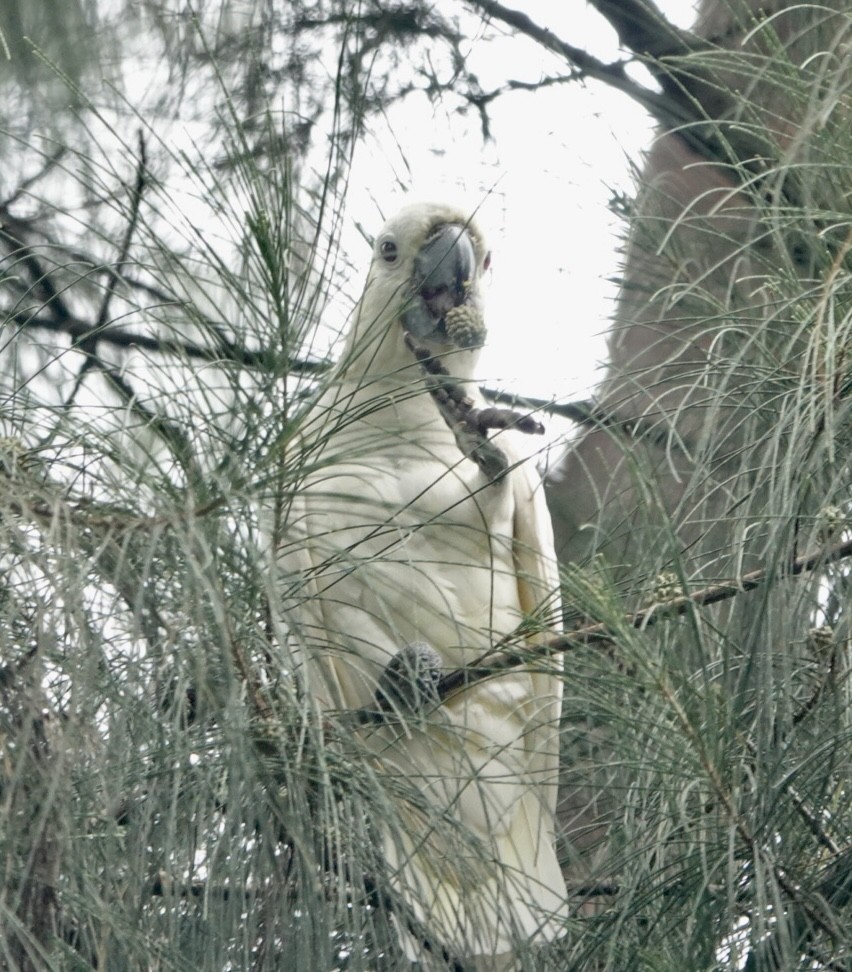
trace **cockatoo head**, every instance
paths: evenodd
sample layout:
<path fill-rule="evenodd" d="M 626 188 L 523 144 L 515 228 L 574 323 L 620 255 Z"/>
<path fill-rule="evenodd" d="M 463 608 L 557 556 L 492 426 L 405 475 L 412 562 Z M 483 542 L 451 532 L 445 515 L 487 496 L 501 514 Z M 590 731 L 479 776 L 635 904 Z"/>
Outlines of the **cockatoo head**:
<path fill-rule="evenodd" d="M 385 224 L 375 239 L 372 260 L 364 293 L 359 305 L 347 352 L 370 360 L 370 370 L 399 368 L 411 361 L 411 353 L 404 345 L 404 333 L 409 332 L 418 343 L 443 356 L 455 351 L 463 352 L 470 367 L 485 337 L 481 278 L 491 260 L 479 229 L 467 214 L 451 206 L 422 203 L 407 206 Z"/>

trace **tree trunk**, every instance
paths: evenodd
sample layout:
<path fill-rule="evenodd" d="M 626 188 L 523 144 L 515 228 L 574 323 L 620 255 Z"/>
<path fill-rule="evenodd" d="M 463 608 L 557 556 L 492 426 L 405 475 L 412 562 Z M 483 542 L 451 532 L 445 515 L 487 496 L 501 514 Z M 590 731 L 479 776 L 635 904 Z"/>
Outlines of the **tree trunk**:
<path fill-rule="evenodd" d="M 835 465 L 826 458 L 826 411 L 836 407 L 832 391 L 821 397 L 812 380 L 829 356 L 820 357 L 818 292 L 844 262 L 850 241 L 827 214 L 847 208 L 829 176 L 816 175 L 830 160 L 831 133 L 844 124 L 840 92 L 849 76 L 844 52 L 850 26 L 841 3 L 797 8 L 785 3 L 706 1 L 700 7 L 696 35 L 708 41 L 707 50 L 661 60 L 677 89 L 691 93 L 695 122 L 660 132 L 647 156 L 626 248 L 622 286 L 609 339 L 607 367 L 597 395 L 599 422 L 582 430 L 548 477 L 547 489 L 561 563 L 589 564 L 620 590 L 625 611 L 653 601 L 660 572 L 674 572 L 677 585 L 692 587 L 735 576 L 763 562 L 781 565 L 816 542 L 822 505 L 846 494 Z M 629 778 L 619 766 L 618 741 L 602 712 L 594 712 L 586 695 L 590 681 L 602 677 L 600 658 L 574 659 L 576 692 L 566 686 L 564 758 L 568 773 L 561 808 L 575 883 L 613 882 L 609 825 L 620 813 Z M 746 651 L 776 635 L 766 625 L 765 604 L 736 602 L 712 613 L 719 646 L 735 634 Z M 787 639 L 811 624 L 812 605 L 782 603 Z M 839 364 L 835 358 L 816 381 L 836 389 Z M 696 671 L 723 657 L 726 648 L 718 647 L 715 659 L 706 655 L 683 660 Z M 568 619 L 577 614 L 570 589 L 565 597 Z M 765 147 L 760 159 L 751 151 L 756 144 Z"/>

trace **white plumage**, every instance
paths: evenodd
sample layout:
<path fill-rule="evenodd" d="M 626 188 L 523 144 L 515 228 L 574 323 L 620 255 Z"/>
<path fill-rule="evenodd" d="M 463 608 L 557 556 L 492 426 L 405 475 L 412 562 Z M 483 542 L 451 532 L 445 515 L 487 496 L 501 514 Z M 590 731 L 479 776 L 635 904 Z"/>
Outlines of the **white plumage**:
<path fill-rule="evenodd" d="M 459 304 L 481 320 L 481 279 L 488 258 L 478 230 L 462 212 L 440 205 L 414 205 L 390 220 L 376 239 L 371 267 L 336 379 L 310 412 L 298 457 L 306 472 L 288 512 L 276 553 L 279 589 L 300 592 L 280 603 L 280 613 L 307 695 L 325 710 L 352 710 L 375 705 L 376 687 L 388 663 L 407 645 L 424 641 L 439 653 L 445 671 L 463 667 L 517 628 L 525 616 L 545 609 L 553 624 L 558 616 L 558 586 L 550 524 L 536 471 L 520 460 L 512 431 L 492 436 L 513 468 L 494 483 L 467 457 L 425 386 L 421 371 L 403 337 L 407 329 L 463 383 L 472 380 L 478 351 L 450 344 L 443 316 Z M 398 826 L 386 825 L 385 850 L 396 887 L 434 944 L 482 971 L 510 967 L 519 942 L 553 939 L 564 926 L 566 892 L 554 848 L 554 811 L 557 785 L 560 682 L 554 661 L 549 671 L 510 671 L 400 720 L 360 730 L 366 756 L 397 794 Z M 410 935 L 398 921 L 409 957 L 427 962 L 419 935 Z M 465 384 L 466 393 L 479 404 L 474 384 Z"/>

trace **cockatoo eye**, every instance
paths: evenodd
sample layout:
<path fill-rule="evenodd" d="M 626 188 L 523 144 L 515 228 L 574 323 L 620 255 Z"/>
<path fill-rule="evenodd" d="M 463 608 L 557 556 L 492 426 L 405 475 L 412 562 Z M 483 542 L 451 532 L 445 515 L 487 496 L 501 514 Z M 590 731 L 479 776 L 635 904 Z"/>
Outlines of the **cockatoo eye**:
<path fill-rule="evenodd" d="M 398 255 L 398 251 L 396 243 L 393 240 L 387 239 L 380 244 L 380 252 L 383 259 L 388 263 L 394 263 L 397 259 Z"/>

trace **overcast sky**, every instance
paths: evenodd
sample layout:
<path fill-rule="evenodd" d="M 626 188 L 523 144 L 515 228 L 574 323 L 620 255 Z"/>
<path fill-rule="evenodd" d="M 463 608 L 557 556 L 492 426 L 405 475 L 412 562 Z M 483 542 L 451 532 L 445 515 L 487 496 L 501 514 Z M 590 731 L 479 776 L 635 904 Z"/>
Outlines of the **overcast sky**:
<path fill-rule="evenodd" d="M 516 92 L 499 97 L 491 106 L 493 141 L 483 144 L 479 120 L 473 112 L 465 119 L 412 97 L 391 110 L 385 120 L 373 124 L 369 137 L 356 155 L 350 183 L 345 244 L 355 265 L 365 268 L 370 255 L 354 228 L 356 221 L 375 233 L 379 210 L 389 215 L 411 197 L 455 200 L 468 207 L 479 207 L 493 253 L 493 269 L 488 288 L 489 345 L 482 360 L 481 379 L 532 396 L 574 399 L 589 394 L 605 351 L 604 334 L 617 287 L 609 280 L 618 272 L 621 224 L 607 208 L 613 192 L 633 193 L 632 164 L 637 164 L 653 133 L 646 114 L 625 96 L 598 83 L 573 83 L 532 93 Z M 564 72 L 565 65 L 525 38 L 508 38 L 489 43 L 473 40 L 468 60 L 486 90 L 508 79 L 535 80 L 547 72 Z M 610 61 L 619 56 L 614 31 L 582 0 L 526 0 L 521 6 L 533 19 L 571 43 Z M 658 4 L 676 24 L 690 26 L 693 19 L 691 0 L 664 0 Z"/>

